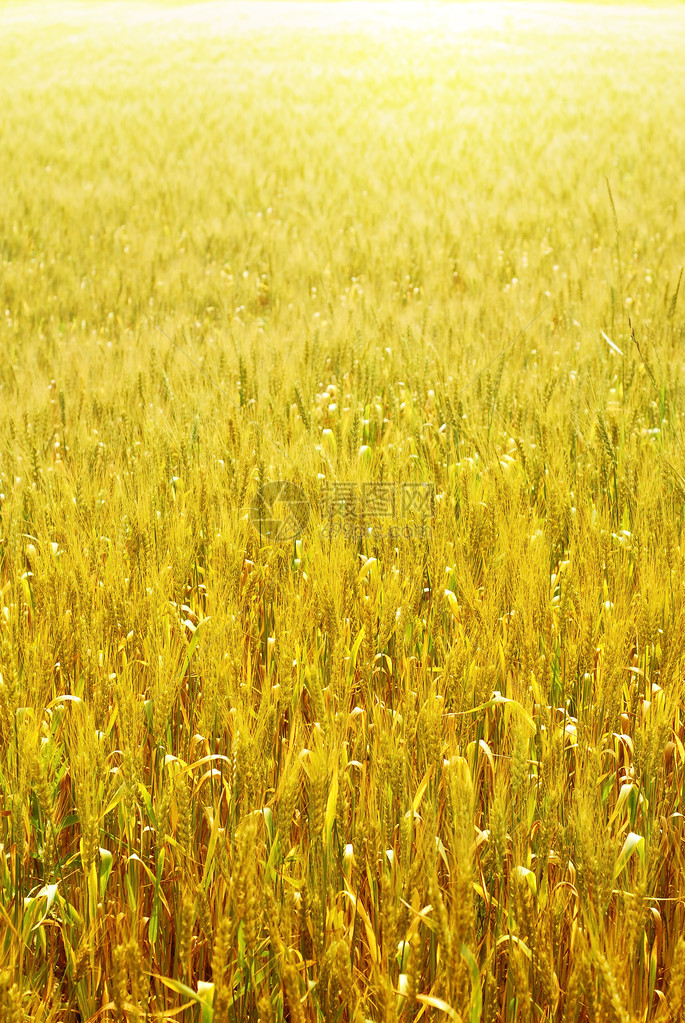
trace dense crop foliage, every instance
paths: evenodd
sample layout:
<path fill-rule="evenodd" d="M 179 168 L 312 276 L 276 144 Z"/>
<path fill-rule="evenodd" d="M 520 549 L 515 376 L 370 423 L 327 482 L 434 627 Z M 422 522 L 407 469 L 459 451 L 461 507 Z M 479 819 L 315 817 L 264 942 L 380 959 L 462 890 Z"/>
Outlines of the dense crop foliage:
<path fill-rule="evenodd" d="M 384 1021 L 668 1020 L 685 1014 L 685 807 L 685 362 L 681 271 L 685 249 L 682 183 L 685 17 L 681 9 L 503 5 L 413 10 L 329 9 L 103 6 L 54 9 L 27 5 L 0 8 L 0 1019 L 13 1020 Z M 430 531 L 403 531 L 360 510 L 337 536 L 321 510 L 322 485 L 383 482 L 434 486 Z M 298 540 L 261 537 L 248 511 L 274 479 L 297 484 L 311 509 Z"/>

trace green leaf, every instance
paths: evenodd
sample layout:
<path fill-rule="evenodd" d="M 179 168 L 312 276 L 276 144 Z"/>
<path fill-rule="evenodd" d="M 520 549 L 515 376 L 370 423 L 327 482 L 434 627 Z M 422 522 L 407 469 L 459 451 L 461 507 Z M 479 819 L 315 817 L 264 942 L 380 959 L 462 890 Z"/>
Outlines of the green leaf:
<path fill-rule="evenodd" d="M 626 866 L 636 849 L 643 865 L 645 862 L 645 844 L 644 837 L 631 831 L 626 838 L 614 868 L 614 881 L 618 878 Z"/>
<path fill-rule="evenodd" d="M 272 811 L 269 807 L 266 806 L 262 808 L 261 812 L 264 819 L 265 829 L 270 843 L 273 842 L 275 835 L 275 828 Z"/>
<path fill-rule="evenodd" d="M 124 886 L 130 908 L 135 914 L 137 907 L 137 902 L 134 890 L 128 873 L 126 873 L 124 877 Z"/>
<path fill-rule="evenodd" d="M 66 703 L 73 703 L 80 706 L 83 706 L 83 700 L 77 696 L 69 694 L 64 694 L 52 700 L 46 709 L 50 709 Z"/>
<path fill-rule="evenodd" d="M 133 863 L 138 863 L 146 873 L 150 881 L 154 884 L 156 883 L 156 879 L 155 875 L 136 853 L 131 853 L 126 860 L 126 865 L 129 866 Z"/>
<path fill-rule="evenodd" d="M 528 727 L 533 733 L 537 731 L 536 725 L 532 717 L 521 704 L 514 700 L 503 696 L 499 692 L 495 692 L 493 696 L 489 701 L 471 709 L 459 713 L 464 714 L 470 714 L 479 713 L 498 705 L 507 705 L 518 714 Z"/>
<path fill-rule="evenodd" d="M 437 1009 L 447 1014 L 455 1023 L 459 1023 L 461 1018 L 449 1004 L 442 999 L 432 995 L 416 994 L 417 1001 L 424 1005 Z"/>
<path fill-rule="evenodd" d="M 461 955 L 467 965 L 471 981 L 472 991 L 472 999 L 469 1019 L 469 1023 L 480 1023 L 482 1012 L 482 992 L 478 965 L 473 955 L 468 947 L 462 943 L 461 950 Z"/>
<path fill-rule="evenodd" d="M 208 616 L 198 622 L 198 624 L 189 643 L 183 663 L 180 675 L 181 680 L 184 679 L 189 667 L 193 655 L 198 643 L 203 625 L 210 620 Z"/>
<path fill-rule="evenodd" d="M 214 1011 L 213 1009 L 214 987 L 213 983 L 202 981 L 198 981 L 198 996 L 201 1008 L 201 1023 L 212 1023 Z"/>
<path fill-rule="evenodd" d="M 107 886 L 113 867 L 113 858 L 112 853 L 108 850 L 101 848 L 100 849 L 99 885 L 101 898 L 104 898 Z"/>
<path fill-rule="evenodd" d="M 356 660 L 364 635 L 364 630 L 362 626 L 350 652 L 350 664 L 351 672 L 354 673 L 356 666 Z"/>
<path fill-rule="evenodd" d="M 658 941 L 655 939 L 652 945 L 649 968 L 648 993 L 649 1000 L 648 1004 L 651 1005 L 653 1001 L 656 980 L 657 964 L 657 951 Z"/>
<path fill-rule="evenodd" d="M 339 783 L 337 771 L 334 771 L 327 801 L 324 826 L 324 831 L 327 845 L 330 841 L 336 811 Z"/>
<path fill-rule="evenodd" d="M 36 931 L 41 927 L 48 915 L 57 894 L 58 882 L 44 887 L 34 896 L 29 896 L 24 899 L 24 917 L 22 921 L 22 931 Z M 41 909 L 39 900 L 46 898 L 46 904 L 42 915 L 38 921 L 32 925 L 33 921 Z"/>
<path fill-rule="evenodd" d="M 125 785 L 123 784 L 119 787 L 107 806 L 105 808 L 101 816 L 103 820 L 111 811 L 117 807 L 123 798 L 125 790 Z"/>
<path fill-rule="evenodd" d="M 626 782 L 622 784 L 616 804 L 609 820 L 609 827 L 619 817 L 627 802 L 631 794 L 637 792 L 637 786 L 631 782 Z M 613 778 L 611 783 L 613 784 Z"/>
<path fill-rule="evenodd" d="M 358 575 L 358 581 L 360 584 L 373 569 L 377 574 L 377 559 L 373 557 L 368 557 L 364 563 Z"/>
<path fill-rule="evenodd" d="M 148 938 L 151 945 L 155 944 L 158 936 L 159 926 L 159 898 L 156 892 L 153 901 L 152 909 L 148 925 Z"/>
<path fill-rule="evenodd" d="M 171 990 L 202 1006 L 207 1006 L 203 998 L 207 996 L 204 990 L 202 996 L 180 981 L 158 975 L 153 975 L 154 979 L 158 980 Z M 213 985 L 205 985 L 211 987 L 213 991 Z M 212 1015 L 209 1019 L 213 1018 L 213 1009 Z"/>
<path fill-rule="evenodd" d="M 519 864 L 515 869 L 515 872 L 521 879 L 526 881 L 531 889 L 533 895 L 537 895 L 537 884 L 534 872 L 527 868 Z"/>
<path fill-rule="evenodd" d="M 460 621 L 461 611 L 456 595 L 451 589 L 445 589 L 444 593 L 446 597 L 455 620 Z"/>
<path fill-rule="evenodd" d="M 635 827 L 639 806 L 642 801 L 642 796 L 638 787 L 639 786 L 634 786 L 628 796 L 629 819 L 631 828 Z"/>

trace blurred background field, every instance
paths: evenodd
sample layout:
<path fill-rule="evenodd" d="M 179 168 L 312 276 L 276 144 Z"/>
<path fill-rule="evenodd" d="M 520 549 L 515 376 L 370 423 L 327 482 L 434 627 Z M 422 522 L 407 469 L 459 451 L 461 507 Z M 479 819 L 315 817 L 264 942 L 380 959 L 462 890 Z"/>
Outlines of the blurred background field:
<path fill-rule="evenodd" d="M 8 1020 L 419 1020 L 667 1020 L 685 1012 L 683 805 L 685 406 L 682 309 L 685 8 L 678 5 L 273 3 L 175 4 L 0 5 L 0 1010 Z M 436 492 L 429 534 L 407 536 L 359 513 L 345 537 L 320 518 L 322 485 L 429 482 Z M 310 521 L 297 541 L 261 542 L 248 510 L 271 480 L 292 480 L 310 501 Z"/>

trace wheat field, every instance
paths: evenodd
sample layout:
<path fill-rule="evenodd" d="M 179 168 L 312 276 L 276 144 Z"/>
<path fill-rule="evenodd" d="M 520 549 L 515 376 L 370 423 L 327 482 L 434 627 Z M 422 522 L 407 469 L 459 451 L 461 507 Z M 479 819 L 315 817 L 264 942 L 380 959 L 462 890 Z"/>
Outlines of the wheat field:
<path fill-rule="evenodd" d="M 683 6 L 551 3 L 33 4 L 0 4 L 0 1019 L 4 1022 L 401 1023 L 408 1021 L 623 1023 L 685 1020 L 685 330 L 680 278 L 685 260 Z M 417 518 L 394 505 L 404 493 L 429 495 Z"/>

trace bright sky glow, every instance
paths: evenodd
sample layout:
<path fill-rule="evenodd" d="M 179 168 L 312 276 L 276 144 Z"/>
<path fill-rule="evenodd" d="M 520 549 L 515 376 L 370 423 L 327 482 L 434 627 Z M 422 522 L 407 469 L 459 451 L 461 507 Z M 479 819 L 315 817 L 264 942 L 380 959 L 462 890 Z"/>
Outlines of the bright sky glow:
<path fill-rule="evenodd" d="M 41 24 L 71 23 L 87 25 L 95 22 L 134 26 L 152 22 L 170 27 L 200 26 L 213 32 L 304 30 L 327 33 L 385 35 L 397 30 L 409 30 L 420 38 L 433 37 L 446 39 L 466 33 L 487 30 L 503 31 L 511 24 L 520 28 L 528 24 L 537 29 L 559 31 L 565 22 L 569 28 L 592 25 L 598 34 L 607 30 L 638 32 L 643 19 L 649 15 L 653 27 L 653 7 L 641 4 L 605 4 L 498 2 L 441 2 L 345 0 L 338 2 L 275 2 L 271 0 L 231 0 L 224 2 L 183 4 L 141 3 L 53 4 L 22 3 L 5 6 L 2 16 L 4 24 L 31 21 Z M 664 21 L 664 32 L 683 26 L 683 8 L 669 7 Z"/>

